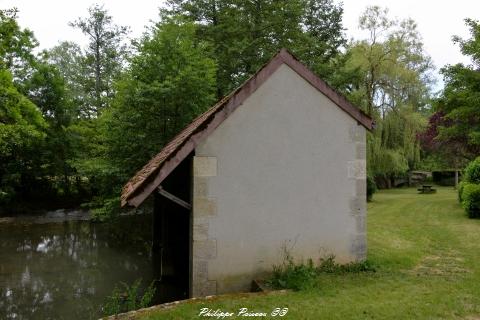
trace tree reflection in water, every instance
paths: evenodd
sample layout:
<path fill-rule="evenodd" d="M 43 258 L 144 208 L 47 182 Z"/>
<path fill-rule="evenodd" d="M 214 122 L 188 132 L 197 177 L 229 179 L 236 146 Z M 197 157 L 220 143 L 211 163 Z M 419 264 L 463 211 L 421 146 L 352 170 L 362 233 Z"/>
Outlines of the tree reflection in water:
<path fill-rule="evenodd" d="M 153 279 L 152 263 L 150 255 L 151 217 L 147 215 L 120 217 L 118 222 L 107 224 L 96 224 L 85 221 L 73 221 L 38 223 L 27 219 L 0 223 L 0 319 L 95 319 L 101 315 L 101 306 L 106 296 L 110 295 L 115 286 L 122 282 L 131 283 L 140 277 L 146 285 Z"/>

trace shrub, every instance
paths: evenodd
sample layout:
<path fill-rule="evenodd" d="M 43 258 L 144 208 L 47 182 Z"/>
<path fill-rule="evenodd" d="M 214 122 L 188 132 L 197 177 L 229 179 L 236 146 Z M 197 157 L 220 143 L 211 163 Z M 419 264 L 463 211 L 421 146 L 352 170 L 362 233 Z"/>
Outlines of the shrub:
<path fill-rule="evenodd" d="M 366 189 L 367 195 L 367 201 L 372 201 L 373 194 L 377 191 L 377 187 L 374 178 L 371 176 L 367 175 L 367 182 L 366 180 L 367 186 L 367 191 Z"/>
<path fill-rule="evenodd" d="M 471 218 L 480 218 L 480 185 L 472 183 L 465 183 L 463 186 L 463 191 L 461 195 L 463 208 L 465 209 L 470 219 Z"/>
<path fill-rule="evenodd" d="M 465 170 L 465 177 L 464 181 L 466 181 L 472 183 L 480 184 L 480 157 L 477 157 L 476 159 L 470 162 L 467 166 Z"/>

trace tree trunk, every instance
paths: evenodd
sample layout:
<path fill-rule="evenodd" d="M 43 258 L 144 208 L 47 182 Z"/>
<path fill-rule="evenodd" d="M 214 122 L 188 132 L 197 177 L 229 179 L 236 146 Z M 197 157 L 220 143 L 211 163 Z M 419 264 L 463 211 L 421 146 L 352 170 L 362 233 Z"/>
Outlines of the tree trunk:
<path fill-rule="evenodd" d="M 100 58 L 101 60 L 100 53 L 100 41 L 101 40 L 97 39 L 95 49 L 95 85 L 96 107 L 96 113 L 98 113 L 101 107 L 101 63 Z"/>
<path fill-rule="evenodd" d="M 455 170 L 455 183 L 454 188 L 457 189 L 459 180 L 458 170 Z"/>

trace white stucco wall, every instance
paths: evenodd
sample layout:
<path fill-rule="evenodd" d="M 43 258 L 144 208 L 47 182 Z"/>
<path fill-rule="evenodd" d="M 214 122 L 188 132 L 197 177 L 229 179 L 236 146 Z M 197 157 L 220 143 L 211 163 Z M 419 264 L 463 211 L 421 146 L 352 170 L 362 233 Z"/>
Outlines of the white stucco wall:
<path fill-rule="evenodd" d="M 252 278 L 272 270 L 272 265 L 282 262 L 282 247 L 286 246 L 297 259 L 317 259 L 328 254 L 334 254 L 340 262 L 363 259 L 365 255 L 365 189 L 362 185 L 365 181 L 365 129 L 352 118 L 287 66 L 283 65 L 203 142 L 195 150 L 194 166 L 199 168 L 195 174 L 194 181 L 193 217 L 194 221 L 193 270 L 193 295 L 198 295 L 202 292 L 195 289 L 197 278 L 208 278 L 209 283 L 207 293 L 220 293 L 238 290 L 248 290 Z"/>

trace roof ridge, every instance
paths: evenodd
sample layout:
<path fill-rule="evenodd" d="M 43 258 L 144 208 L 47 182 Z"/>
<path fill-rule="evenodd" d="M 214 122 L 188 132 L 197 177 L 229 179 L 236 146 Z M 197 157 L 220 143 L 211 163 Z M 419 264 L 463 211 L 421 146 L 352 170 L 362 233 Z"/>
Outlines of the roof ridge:
<path fill-rule="evenodd" d="M 122 190 L 121 201 L 122 206 L 129 204 L 135 206 L 140 205 L 176 167 L 186 157 L 194 150 L 198 143 L 214 130 L 240 105 L 268 79 L 282 64 L 286 64 L 296 72 L 305 80 L 313 86 L 367 129 L 371 130 L 373 126 L 373 120 L 361 110 L 352 104 L 341 94 L 317 76 L 286 49 L 282 48 L 275 56 L 242 84 L 203 113 L 197 117 L 164 146 L 162 150 L 156 155 L 126 183 Z"/>

